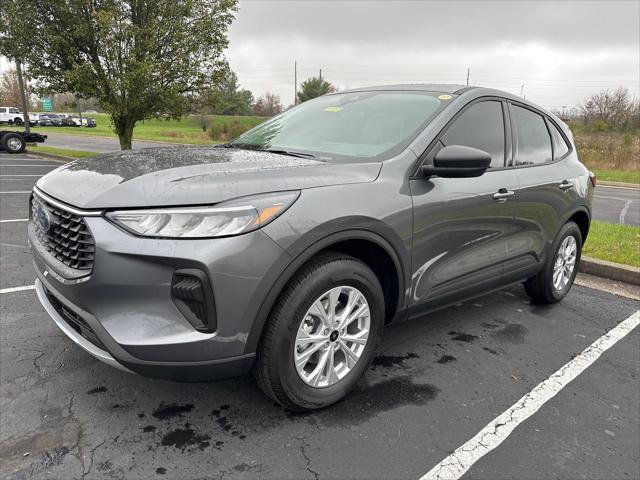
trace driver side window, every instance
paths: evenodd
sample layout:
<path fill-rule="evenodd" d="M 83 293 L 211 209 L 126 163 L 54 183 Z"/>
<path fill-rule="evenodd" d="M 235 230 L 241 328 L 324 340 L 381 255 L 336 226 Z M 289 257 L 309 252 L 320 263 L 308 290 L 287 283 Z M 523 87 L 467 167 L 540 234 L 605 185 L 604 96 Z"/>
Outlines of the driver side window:
<path fill-rule="evenodd" d="M 491 161 L 490 168 L 505 167 L 505 133 L 503 111 L 500 101 L 483 101 L 473 105 L 462 113 L 442 136 L 441 141 L 445 146 L 452 145 L 461 145 L 475 148 L 485 151 L 491 155 Z"/>

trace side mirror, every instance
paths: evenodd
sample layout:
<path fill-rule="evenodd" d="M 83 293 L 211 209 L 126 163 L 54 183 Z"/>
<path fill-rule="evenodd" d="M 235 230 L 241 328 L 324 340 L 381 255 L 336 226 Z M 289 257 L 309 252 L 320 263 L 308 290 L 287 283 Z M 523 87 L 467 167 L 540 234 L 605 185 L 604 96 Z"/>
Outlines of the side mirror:
<path fill-rule="evenodd" d="M 491 155 L 485 151 L 470 147 L 458 145 L 452 145 L 444 147 L 437 152 L 433 160 L 433 166 L 429 165 L 422 166 L 422 171 L 425 176 L 436 176 L 448 178 L 478 177 L 485 173 L 491 162 Z"/>

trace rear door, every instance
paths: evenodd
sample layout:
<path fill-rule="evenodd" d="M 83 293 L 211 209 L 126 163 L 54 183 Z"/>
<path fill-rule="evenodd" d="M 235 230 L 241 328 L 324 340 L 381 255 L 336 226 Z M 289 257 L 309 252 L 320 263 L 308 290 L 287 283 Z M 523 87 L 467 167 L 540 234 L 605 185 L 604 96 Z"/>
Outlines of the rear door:
<path fill-rule="evenodd" d="M 414 215 L 411 300 L 412 315 L 419 315 L 422 311 L 498 286 L 502 283 L 503 265 L 507 252 L 507 237 L 513 229 L 512 197 L 517 183 L 514 170 L 505 166 L 505 159 L 510 157 L 510 129 L 505 114 L 506 105 L 501 99 L 491 98 L 473 102 L 463 108 L 444 130 L 440 137 L 427 153 L 424 164 L 430 164 L 435 153 L 445 145 L 463 145 L 482 149 L 492 155 L 492 165 L 483 176 L 474 178 L 428 178 L 417 176 L 410 181 Z"/>
<path fill-rule="evenodd" d="M 569 180 L 569 172 L 563 160 L 570 150 L 566 142 L 549 117 L 525 105 L 510 101 L 509 110 L 512 121 L 513 155 L 513 170 L 517 176 L 518 184 L 513 203 L 515 233 L 508 238 L 508 260 L 505 266 L 505 278 L 516 281 L 533 274 L 539 270 L 571 204 L 573 185 Z"/>

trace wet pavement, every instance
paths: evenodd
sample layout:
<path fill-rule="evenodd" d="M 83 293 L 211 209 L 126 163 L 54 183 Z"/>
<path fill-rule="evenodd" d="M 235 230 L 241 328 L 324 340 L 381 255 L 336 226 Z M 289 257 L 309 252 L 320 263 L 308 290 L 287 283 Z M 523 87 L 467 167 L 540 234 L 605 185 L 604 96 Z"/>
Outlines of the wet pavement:
<path fill-rule="evenodd" d="M 264 397 L 250 376 L 220 382 L 182 384 L 144 378 L 115 370 L 93 359 L 64 336 L 41 308 L 33 290 L 12 291 L 0 294 L 0 334 L 0 474 L 1 478 L 223 478 L 363 478 L 418 478 L 605 333 L 639 309 L 638 301 L 578 285 L 561 304 L 550 307 L 532 306 L 520 285 L 432 314 L 418 320 L 390 326 L 370 370 L 349 398 L 328 409 L 307 415 L 290 414 Z M 640 419 L 640 331 L 636 327 L 531 417 L 519 425 L 503 444 L 478 461 L 463 478 L 639 478 Z M 26 221 L 0 223 L 0 290 L 33 284 L 30 255 L 26 243 Z M 26 219 L 28 194 L 0 194 L 0 220 Z M 48 160 L 0 154 L 0 171 L 3 176 L 15 163 L 58 165 Z M 2 177 L 2 192 L 29 190 L 38 177 Z M 39 168 L 25 166 L 20 172 Z"/>

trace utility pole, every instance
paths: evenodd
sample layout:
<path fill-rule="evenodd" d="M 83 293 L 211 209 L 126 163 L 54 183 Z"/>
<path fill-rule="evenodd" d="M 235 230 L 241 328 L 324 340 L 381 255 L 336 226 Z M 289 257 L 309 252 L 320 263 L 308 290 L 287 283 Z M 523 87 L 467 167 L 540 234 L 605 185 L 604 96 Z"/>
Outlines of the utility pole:
<path fill-rule="evenodd" d="M 319 72 L 319 78 L 321 82 L 322 80 L 322 69 L 320 69 Z"/>
<path fill-rule="evenodd" d="M 297 105 L 298 101 L 297 96 L 297 61 L 294 61 L 294 105 Z"/>
<path fill-rule="evenodd" d="M 470 71 L 470 67 L 468 67 L 467 70 L 466 84 L 467 86 L 469 85 Z"/>
<path fill-rule="evenodd" d="M 18 82 L 21 98 L 23 114 L 23 118 L 25 130 L 28 134 L 30 131 L 27 100 L 24 82 L 22 72 L 22 68 L 20 60 L 16 60 L 16 70 Z"/>

